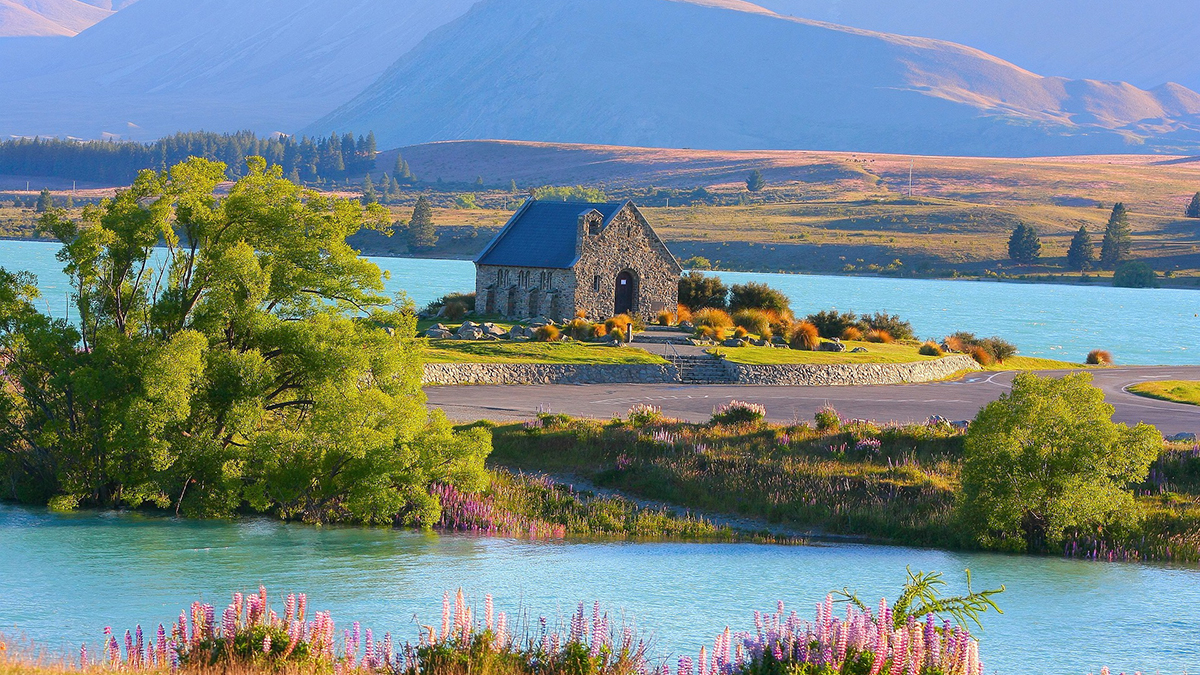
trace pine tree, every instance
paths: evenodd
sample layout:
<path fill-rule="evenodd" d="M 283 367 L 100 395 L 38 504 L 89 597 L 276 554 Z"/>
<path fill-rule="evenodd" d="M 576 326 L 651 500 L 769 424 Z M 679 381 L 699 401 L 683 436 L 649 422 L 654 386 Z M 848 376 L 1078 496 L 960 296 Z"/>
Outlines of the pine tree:
<path fill-rule="evenodd" d="M 1091 237 L 1085 226 L 1081 226 L 1073 237 L 1067 253 L 1067 263 L 1070 268 L 1082 272 L 1091 268 L 1095 260 L 1095 251 Z"/>
<path fill-rule="evenodd" d="M 1200 192 L 1197 192 L 1193 197 L 1185 212 L 1185 216 L 1189 218 L 1200 218 Z"/>
<path fill-rule="evenodd" d="M 751 192 L 759 192 L 766 186 L 766 182 L 761 172 L 757 169 L 754 169 L 748 176 L 746 180 L 747 189 Z"/>
<path fill-rule="evenodd" d="M 484 185 L 484 180 L 483 178 L 480 174 L 476 179 L 475 184 L 477 188 L 482 188 Z"/>
<path fill-rule="evenodd" d="M 69 209 L 74 209 L 74 202 L 73 198 L 71 194 L 67 194 L 64 201 L 64 208 Z"/>
<path fill-rule="evenodd" d="M 45 213 L 53 208 L 53 199 L 49 190 L 44 188 L 40 193 L 35 206 L 35 211 L 39 213 Z"/>
<path fill-rule="evenodd" d="M 388 195 L 387 199 L 389 203 L 393 203 L 398 202 L 402 197 L 399 183 L 393 175 L 390 179 L 388 189 Z"/>
<path fill-rule="evenodd" d="M 1029 264 L 1035 262 L 1040 256 L 1042 245 L 1036 231 L 1030 226 L 1024 223 L 1019 223 L 1013 231 L 1008 244 L 1008 252 L 1011 259 L 1020 263 Z"/>
<path fill-rule="evenodd" d="M 1131 257 L 1132 245 L 1132 232 L 1129 222 L 1128 211 L 1123 203 L 1118 202 L 1114 206 L 1107 225 L 1102 243 L 1100 259 L 1102 265 L 1107 268 L 1114 268 Z"/>
<path fill-rule="evenodd" d="M 519 193 L 519 188 L 514 178 L 510 183 L 510 193 L 515 194 Z"/>
<path fill-rule="evenodd" d="M 362 194 L 361 201 L 364 206 L 370 204 L 378 202 L 378 195 L 375 189 L 374 184 L 369 174 L 366 174 L 364 178 L 361 189 Z"/>
<path fill-rule="evenodd" d="M 438 236 L 433 221 L 432 207 L 426 197 L 422 194 L 416 204 L 407 231 L 407 240 L 409 248 L 414 251 L 426 251 L 436 247 Z"/>

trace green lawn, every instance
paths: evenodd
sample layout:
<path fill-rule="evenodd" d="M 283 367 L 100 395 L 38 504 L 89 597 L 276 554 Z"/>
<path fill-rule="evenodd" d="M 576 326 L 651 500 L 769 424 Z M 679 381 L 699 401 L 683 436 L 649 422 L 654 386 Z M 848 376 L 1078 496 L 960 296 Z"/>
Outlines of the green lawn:
<path fill-rule="evenodd" d="M 446 340 L 421 340 L 427 343 L 424 355 L 427 362 L 436 363 L 547 363 L 570 364 L 657 364 L 667 363 L 664 359 L 640 349 L 629 347 L 618 348 L 600 345 L 571 342 L 550 343 L 532 342 Z"/>
<path fill-rule="evenodd" d="M 729 362 L 752 365 L 819 364 L 866 363 L 903 363 L 935 360 L 936 357 L 921 356 L 918 352 L 918 346 L 898 343 L 886 344 L 846 341 L 847 352 L 840 352 L 809 351 L 750 346 L 738 348 L 719 347 L 708 351 L 712 353 L 721 353 Z M 869 350 L 865 353 L 850 353 L 858 346 Z"/>
<path fill-rule="evenodd" d="M 1200 405 L 1200 381 L 1153 381 L 1130 386 L 1129 391 L 1135 394 L 1151 398 L 1173 402 L 1195 405 Z"/>
<path fill-rule="evenodd" d="M 1001 363 L 996 363 L 984 369 L 991 371 L 1019 371 L 1052 370 L 1083 369 L 1102 367 L 1036 357 L 1014 356 Z"/>

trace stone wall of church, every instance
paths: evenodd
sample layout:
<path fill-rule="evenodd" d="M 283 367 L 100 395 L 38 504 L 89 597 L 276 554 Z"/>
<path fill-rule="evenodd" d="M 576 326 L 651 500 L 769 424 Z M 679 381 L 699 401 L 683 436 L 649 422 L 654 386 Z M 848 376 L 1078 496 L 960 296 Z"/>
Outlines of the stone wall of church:
<path fill-rule="evenodd" d="M 496 314 L 513 318 L 527 318 L 542 316 L 558 321 L 574 317 L 575 275 L 571 270 L 481 265 L 477 265 L 476 292 L 476 310 L 486 314 Z"/>
<path fill-rule="evenodd" d="M 633 313 L 649 321 L 665 308 L 673 312 L 677 306 L 679 274 L 673 256 L 653 234 L 649 226 L 634 209 L 627 207 L 597 234 L 590 234 L 585 227 L 580 235 L 580 260 L 574 270 L 577 281 L 575 292 L 575 306 L 592 319 L 605 319 L 614 315 L 617 293 L 617 276 L 624 271 L 630 271 L 634 277 Z"/>

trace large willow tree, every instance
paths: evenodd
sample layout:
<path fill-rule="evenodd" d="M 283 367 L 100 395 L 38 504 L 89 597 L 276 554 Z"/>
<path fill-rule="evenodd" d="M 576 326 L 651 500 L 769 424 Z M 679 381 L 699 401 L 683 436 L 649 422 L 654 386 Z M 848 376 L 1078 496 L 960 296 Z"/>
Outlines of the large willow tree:
<path fill-rule="evenodd" d="M 161 174 L 143 172 L 131 187 L 73 221 L 52 210 L 41 225 L 64 244 L 59 256 L 74 286 L 74 321 L 51 317 L 37 310 L 35 278 L 0 270 L 0 468 L 4 494 L 57 507 L 154 505 L 198 515 L 225 515 L 246 507 L 290 518 L 371 522 L 429 522 L 439 507 L 428 487 L 437 480 L 476 490 L 487 479 L 482 464 L 491 446 L 484 431 L 454 432 L 440 412 L 428 413 L 420 386 L 420 365 L 410 340 L 416 326 L 410 303 L 383 295 L 382 272 L 345 243 L 346 237 L 365 227 L 387 231 L 387 211 L 309 192 L 282 178 L 281 170 L 251 157 L 247 175 L 223 192 L 225 165 L 195 158 Z"/>

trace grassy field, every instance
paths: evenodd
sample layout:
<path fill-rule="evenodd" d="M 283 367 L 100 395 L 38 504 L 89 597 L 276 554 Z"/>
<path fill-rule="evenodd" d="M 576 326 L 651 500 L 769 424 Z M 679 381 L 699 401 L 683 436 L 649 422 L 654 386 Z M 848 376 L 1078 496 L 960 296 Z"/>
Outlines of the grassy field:
<path fill-rule="evenodd" d="M 663 358 L 640 349 L 629 347 L 616 348 L 607 346 L 574 342 L 541 343 L 537 342 L 443 340 L 428 340 L 424 352 L 426 361 L 434 363 L 537 363 L 560 364 L 662 364 L 666 362 Z"/>
<path fill-rule="evenodd" d="M 709 350 L 714 355 L 718 354 L 727 360 L 736 363 L 754 365 L 809 364 L 878 363 L 904 363 L 936 360 L 937 357 L 919 355 L 917 345 L 897 343 L 885 344 L 850 341 L 846 341 L 847 352 L 812 351 L 749 346 L 738 348 L 728 348 L 720 347 Z M 867 353 L 850 353 L 855 348 L 867 348 Z"/>
<path fill-rule="evenodd" d="M 1137 384 L 1129 388 L 1132 393 L 1151 398 L 1173 402 L 1200 406 L 1200 381 L 1156 381 Z"/>

